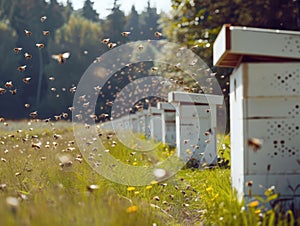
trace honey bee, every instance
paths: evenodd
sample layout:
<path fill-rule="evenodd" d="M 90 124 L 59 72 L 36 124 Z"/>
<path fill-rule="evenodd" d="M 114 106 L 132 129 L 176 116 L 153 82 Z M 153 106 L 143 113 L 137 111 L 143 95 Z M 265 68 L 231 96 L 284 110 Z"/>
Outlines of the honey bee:
<path fill-rule="evenodd" d="M 154 33 L 155 37 L 160 38 L 162 35 L 162 33 L 161 33 L 157 31 Z"/>
<path fill-rule="evenodd" d="M 43 31 L 43 35 L 46 36 L 48 36 L 50 33 L 50 31 L 46 30 L 48 31 Z"/>
<path fill-rule="evenodd" d="M 17 91 L 17 89 L 13 89 L 15 90 L 9 90 L 9 93 L 10 91 L 12 95 L 16 95 Z"/>
<path fill-rule="evenodd" d="M 25 70 L 27 66 L 25 65 L 21 66 L 19 66 L 17 70 L 21 71 L 21 72 L 25 71 Z"/>
<path fill-rule="evenodd" d="M 64 52 L 66 53 L 60 53 L 56 55 L 52 55 L 52 57 L 55 61 L 56 59 L 58 63 L 61 64 L 65 63 L 66 59 L 70 57 L 70 53 L 68 52 Z"/>
<path fill-rule="evenodd" d="M 102 113 L 100 116 L 100 118 L 105 118 L 109 116 L 108 114 Z"/>
<path fill-rule="evenodd" d="M 76 87 L 75 86 L 71 88 L 70 89 L 69 91 L 72 93 L 75 93 L 76 91 Z"/>
<path fill-rule="evenodd" d="M 23 106 L 25 106 L 25 108 L 29 108 L 30 106 L 31 105 L 27 103 Z"/>
<path fill-rule="evenodd" d="M 38 111 L 34 111 L 30 113 L 29 116 L 33 118 L 34 118 L 38 115 L 37 112 Z"/>
<path fill-rule="evenodd" d="M 22 49 L 21 47 L 17 47 L 13 49 L 15 53 L 19 53 Z"/>
<path fill-rule="evenodd" d="M 40 49 L 44 48 L 44 44 L 41 43 L 37 43 L 36 46 Z"/>
<path fill-rule="evenodd" d="M 248 139 L 248 146 L 253 148 L 254 153 L 255 152 L 260 149 L 262 145 L 262 141 L 256 138 L 252 138 Z"/>
<path fill-rule="evenodd" d="M 8 88 L 12 88 L 13 86 L 13 85 L 12 81 L 9 81 L 5 83 L 5 87 Z"/>
<path fill-rule="evenodd" d="M 25 77 L 27 78 L 23 78 L 22 80 L 25 84 L 29 84 L 29 83 L 31 79 L 30 77 Z"/>
<path fill-rule="evenodd" d="M 123 37 L 128 37 L 128 35 L 132 32 L 123 32 L 121 33 Z"/>
<path fill-rule="evenodd" d="M 107 39 L 103 39 L 101 42 L 104 44 L 108 44 L 110 40 L 109 38 L 105 38 Z"/>
<path fill-rule="evenodd" d="M 28 30 L 25 29 L 24 31 L 26 36 L 31 36 L 32 34 L 32 32 Z"/>
<path fill-rule="evenodd" d="M 32 55 L 26 52 L 24 55 L 26 60 L 28 60 L 32 58 Z"/>
<path fill-rule="evenodd" d="M 108 48 L 112 49 L 113 48 L 118 44 L 114 43 L 111 42 L 107 44 Z"/>
<path fill-rule="evenodd" d="M 46 21 L 45 20 L 48 18 L 46 16 L 42 16 L 40 19 L 40 20 L 42 23 Z"/>
<path fill-rule="evenodd" d="M 5 94 L 6 90 L 4 88 L 0 88 L 0 95 L 1 95 Z"/>
<path fill-rule="evenodd" d="M 51 81 L 54 81 L 55 79 L 55 77 L 51 76 L 53 77 L 49 77 L 50 82 Z"/>
<path fill-rule="evenodd" d="M 143 50 L 144 47 L 141 43 L 138 47 L 138 50 Z"/>

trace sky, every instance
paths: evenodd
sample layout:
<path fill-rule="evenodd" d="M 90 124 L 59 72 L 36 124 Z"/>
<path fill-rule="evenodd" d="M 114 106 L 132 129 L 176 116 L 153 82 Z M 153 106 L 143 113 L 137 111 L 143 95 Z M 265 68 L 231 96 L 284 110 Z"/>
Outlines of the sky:
<path fill-rule="evenodd" d="M 117 4 L 120 4 L 120 9 L 125 12 L 126 15 L 130 12 L 132 5 L 135 5 L 136 10 L 139 12 L 143 11 L 147 6 L 147 4 L 148 0 L 119 0 Z M 92 0 L 94 3 L 94 9 L 100 14 L 100 18 L 105 18 L 110 12 L 109 8 L 110 10 L 113 6 L 114 0 Z M 150 6 L 152 7 L 156 7 L 158 11 L 158 13 L 162 11 L 166 12 L 170 11 L 171 7 L 171 0 L 150 0 Z M 71 0 L 72 3 L 75 10 L 81 8 L 82 8 L 83 4 L 84 4 L 85 0 Z M 64 3 L 68 0 L 61 0 L 57 2 L 61 2 Z"/>

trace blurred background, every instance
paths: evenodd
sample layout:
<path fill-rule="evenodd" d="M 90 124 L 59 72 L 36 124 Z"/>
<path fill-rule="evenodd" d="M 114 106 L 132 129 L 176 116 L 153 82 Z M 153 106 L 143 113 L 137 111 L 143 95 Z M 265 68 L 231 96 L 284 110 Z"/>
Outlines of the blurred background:
<path fill-rule="evenodd" d="M 66 1 L 48 0 L 0 0 L 0 117 L 11 119 L 30 118 L 29 113 L 36 110 L 41 118 L 53 117 L 67 111 L 72 106 L 74 91 L 77 84 L 84 72 L 95 59 L 111 49 L 102 43 L 103 39 L 109 38 L 110 43 L 118 45 L 132 41 L 154 39 L 165 39 L 179 44 L 196 52 L 214 71 L 227 100 L 228 98 L 228 75 L 232 70 L 214 68 L 212 64 L 212 49 L 213 43 L 222 25 L 226 23 L 239 26 L 246 26 L 277 29 L 300 30 L 300 7 L 299 0 L 259 0 L 255 1 L 227 0 L 173 0 L 162 3 L 158 1 L 136 1 L 128 2 L 115 0 L 94 2 L 90 0 L 81 1 L 71 0 Z M 62 65 L 51 56 L 67 52 L 71 55 Z M 118 85 L 118 78 L 112 81 L 111 86 Z M 131 32 L 127 37 L 122 36 L 121 32 Z M 36 44 L 43 44 L 45 48 L 38 48 Z M 26 65 L 25 71 L 18 67 Z M 114 100 L 108 96 L 107 100 Z"/>

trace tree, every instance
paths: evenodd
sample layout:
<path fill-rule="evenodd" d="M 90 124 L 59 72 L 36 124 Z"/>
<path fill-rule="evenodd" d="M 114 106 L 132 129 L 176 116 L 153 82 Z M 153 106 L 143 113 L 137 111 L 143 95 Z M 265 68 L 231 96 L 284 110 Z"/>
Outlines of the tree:
<path fill-rule="evenodd" d="M 60 114 L 67 111 L 69 106 L 72 106 L 73 102 L 73 93 L 69 91 L 71 88 L 76 86 L 84 72 L 95 59 L 97 57 L 101 55 L 104 51 L 101 47 L 99 39 L 102 35 L 101 29 L 98 23 L 92 22 L 84 18 L 78 14 L 72 14 L 66 24 L 55 32 L 55 38 L 49 42 L 49 49 L 51 49 L 49 55 L 67 52 L 70 52 L 70 58 L 66 60 L 66 62 L 59 65 L 57 61 L 53 60 L 46 66 L 45 71 L 48 78 L 53 76 L 56 79 L 53 81 L 49 81 L 49 85 L 47 92 L 38 109 L 41 117 L 49 117 Z"/>
<path fill-rule="evenodd" d="M 125 26 L 125 30 L 128 31 L 132 32 L 131 33 L 128 39 L 132 41 L 141 39 L 140 38 L 140 32 L 141 32 L 139 19 L 139 15 L 135 8 L 135 6 L 132 6 L 131 11 L 127 17 L 127 21 Z"/>
<path fill-rule="evenodd" d="M 84 3 L 84 5 L 82 9 L 82 16 L 85 18 L 94 22 L 99 22 L 99 15 L 93 7 L 93 2 L 89 0 L 86 0 Z"/>
<path fill-rule="evenodd" d="M 222 25 L 227 23 L 238 26 L 249 26 L 265 28 L 299 30 L 299 4 L 297 7 L 297 1 L 291 0 L 273 0 L 244 1 L 238 0 L 228 1 L 212 0 L 196 1 L 172 0 L 172 8 L 170 16 L 165 15 L 161 18 L 160 22 L 163 28 L 163 34 L 167 36 L 170 41 L 180 43 L 188 48 L 192 48 L 213 70 L 217 72 L 217 78 L 224 93 L 228 103 L 228 75 L 232 70 L 226 69 L 214 68 L 212 64 L 212 50 L 213 44 Z"/>
<path fill-rule="evenodd" d="M 22 53 L 14 53 L 13 49 L 16 47 L 17 35 L 15 31 L 10 27 L 8 23 L 4 21 L 0 21 L 0 34 L 1 32 L 0 41 L 0 50 L 2 54 L 0 56 L 1 67 L 0 68 L 0 88 L 5 88 L 6 92 L 0 95 L 1 113 L 1 117 L 10 118 L 14 118 L 23 117 L 24 105 L 22 105 L 21 99 L 23 82 L 22 81 L 22 76 L 17 70 L 18 61 L 20 60 Z M 8 81 L 12 81 L 13 87 L 11 88 L 6 88 L 4 84 Z M 9 92 L 15 89 L 17 89 L 17 94 L 13 95 Z"/>
<path fill-rule="evenodd" d="M 58 4 L 56 0 L 52 0 L 48 3 L 44 1 L 36 0 L 12 0 L 10 5 L 3 4 L 8 13 L 5 16 L 16 31 L 18 39 L 16 45 L 23 48 L 24 52 L 29 52 L 32 56 L 32 60 L 27 60 L 24 58 L 20 58 L 19 65 L 27 65 L 25 73 L 32 77 L 31 83 L 31 87 L 24 86 L 22 95 L 23 101 L 32 105 L 38 105 L 43 95 L 43 91 L 47 86 L 47 81 L 43 73 L 44 67 L 49 61 L 47 50 L 47 43 L 52 34 L 58 27 L 62 26 L 68 14 L 64 11 L 64 7 Z M 36 43 L 44 43 L 45 48 L 41 49 L 37 48 Z M 43 30 L 50 30 L 50 36 L 43 36 Z M 24 34 L 25 29 L 31 32 L 30 36 Z M 47 17 L 42 23 L 40 19 L 43 15 Z"/>
<path fill-rule="evenodd" d="M 107 16 L 107 18 L 103 25 L 103 32 L 105 36 L 111 39 L 111 41 L 115 42 L 124 43 L 125 41 L 125 39 L 121 39 L 121 34 L 124 30 L 125 29 L 126 19 L 124 13 L 120 10 L 120 6 L 121 5 L 117 4 L 117 0 L 115 0 L 113 8 L 111 10 L 111 14 Z"/>
<path fill-rule="evenodd" d="M 158 13 L 157 15 L 157 10 L 155 7 L 151 7 L 150 5 L 150 1 L 148 1 L 146 11 L 142 12 L 141 17 L 140 15 L 141 21 L 140 19 L 141 26 L 142 36 L 143 34 L 143 39 L 153 39 L 155 38 L 154 34 L 156 31 L 160 31 L 158 22 L 160 17 Z"/>

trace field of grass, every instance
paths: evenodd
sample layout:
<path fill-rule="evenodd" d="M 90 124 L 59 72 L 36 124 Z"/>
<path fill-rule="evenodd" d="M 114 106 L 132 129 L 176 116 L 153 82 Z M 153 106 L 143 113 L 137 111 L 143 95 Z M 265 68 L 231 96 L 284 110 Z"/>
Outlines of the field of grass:
<path fill-rule="evenodd" d="M 111 182 L 98 174 L 88 165 L 82 156 L 76 144 L 71 123 L 57 122 L 53 124 L 44 122 L 23 122 L 0 123 L 0 225 L 44 225 L 163 225 L 291 225 L 300 224 L 300 219 L 295 220 L 291 212 L 276 214 L 275 210 L 265 210 L 255 201 L 245 206 L 239 203 L 230 186 L 230 168 L 216 168 L 203 170 L 184 168 L 175 175 L 167 180 L 158 183 L 154 181 L 147 186 L 127 186 Z M 106 145 L 113 145 L 111 154 L 123 161 L 134 166 L 147 164 L 150 158 L 134 153 L 118 143 L 112 143 L 116 138 L 112 136 Z M 162 145 L 158 145 L 158 158 L 163 158 L 173 151 Z M 229 149 L 228 137 L 222 147 Z M 228 156 L 228 150 L 221 150 L 223 154 Z M 102 139 L 106 139 L 107 135 L 103 134 Z"/>

